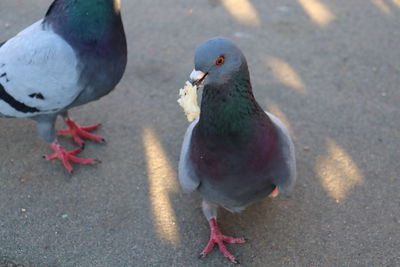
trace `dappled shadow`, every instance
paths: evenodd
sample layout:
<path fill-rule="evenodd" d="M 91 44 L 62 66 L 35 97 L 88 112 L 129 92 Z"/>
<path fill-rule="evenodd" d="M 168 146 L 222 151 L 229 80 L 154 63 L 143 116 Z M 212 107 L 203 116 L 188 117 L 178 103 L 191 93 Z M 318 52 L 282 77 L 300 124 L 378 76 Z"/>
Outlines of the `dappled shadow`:
<path fill-rule="evenodd" d="M 153 224 L 155 225 L 158 236 L 161 240 L 167 242 L 168 244 L 175 245 L 180 241 L 180 235 L 175 213 L 173 209 L 170 197 L 171 194 L 176 194 L 178 190 L 177 177 L 173 167 L 172 167 L 169 159 L 156 134 L 152 128 L 144 127 L 143 132 L 143 142 L 146 158 L 148 182 L 149 186 L 148 193 L 152 212 Z"/>
<path fill-rule="evenodd" d="M 283 84 L 292 88 L 298 92 L 299 93 L 305 94 L 306 92 L 305 86 L 304 83 L 299 75 L 290 64 L 282 59 L 275 57 L 271 56 L 267 56 L 265 60 L 266 61 L 266 65 L 271 69 L 274 76 Z"/>
<path fill-rule="evenodd" d="M 327 4 L 320 0 L 298 0 L 299 3 L 312 21 L 317 25 L 321 27 L 324 27 L 330 24 L 335 18 L 335 16 Z"/>
<path fill-rule="evenodd" d="M 259 26 L 261 25 L 261 21 L 259 15 L 257 11 L 254 7 L 251 2 L 251 0 L 220 0 L 223 5 L 230 14 L 240 23 L 250 26 Z"/>
<path fill-rule="evenodd" d="M 220 0 L 223 5 L 230 14 L 240 23 L 249 26 L 259 26 L 263 25 L 262 20 L 256 7 L 253 5 L 251 0 Z M 318 27 L 324 27 L 328 26 L 331 22 L 335 20 L 335 16 L 332 11 L 328 4 L 320 0 L 298 0 L 299 5 L 301 6 L 312 22 L 313 21 Z"/>
<path fill-rule="evenodd" d="M 261 200 L 238 215 L 221 210 L 219 218 L 222 231 L 227 234 L 248 237 L 249 243 L 228 247 L 247 266 L 310 266 L 377 265 L 394 266 L 399 245 L 398 230 L 398 143 L 399 55 L 396 49 L 399 0 L 372 0 L 364 2 L 325 0 L 272 1 L 254 0 L 232 1 L 224 0 L 192 1 L 182 0 L 173 5 L 165 2 L 123 1 L 122 7 L 128 38 L 130 57 L 124 80 L 113 93 L 97 102 L 75 109 L 72 113 L 80 122 L 101 121 L 105 126 L 98 131 L 108 139 L 108 145 L 88 144 L 84 153 L 98 156 L 104 163 L 94 167 L 78 167 L 74 176 L 65 175 L 58 164 L 48 164 L 33 156 L 46 150 L 46 145 L 37 139 L 33 122 L 1 119 L 1 190 L 0 250 L 13 258 L 30 257 L 36 265 L 103 265 L 116 266 L 134 264 L 150 266 L 220 266 L 228 262 L 215 250 L 206 260 L 195 261 L 209 236 L 209 229 L 200 207 L 201 199 L 197 194 L 183 195 L 177 180 L 177 167 L 181 142 L 188 123 L 176 102 L 178 91 L 193 68 L 193 54 L 196 45 L 213 35 L 224 35 L 237 42 L 248 59 L 256 98 L 262 107 L 271 111 L 285 123 L 295 138 L 298 167 L 298 182 L 291 196 Z M 36 16 L 36 7 L 47 5 L 50 1 L 1 1 L 0 22 L 9 23 L 0 33 L 10 36 Z M 62 219 L 62 214 L 69 214 L 69 219 Z M 17 26 L 20 16 L 25 21 Z"/>
<path fill-rule="evenodd" d="M 364 177 L 355 163 L 348 153 L 342 148 L 338 146 L 336 142 L 328 138 L 326 141 L 326 155 L 319 157 L 315 166 L 315 171 L 321 179 L 321 183 L 323 187 L 327 192 L 329 196 L 336 200 L 336 202 L 340 202 L 346 199 L 355 185 L 362 185 L 364 181 Z"/>
<path fill-rule="evenodd" d="M 375 5 L 382 13 L 388 16 L 392 16 L 394 12 L 399 11 L 400 5 L 400 1 L 398 0 L 371 0 L 371 3 Z"/>

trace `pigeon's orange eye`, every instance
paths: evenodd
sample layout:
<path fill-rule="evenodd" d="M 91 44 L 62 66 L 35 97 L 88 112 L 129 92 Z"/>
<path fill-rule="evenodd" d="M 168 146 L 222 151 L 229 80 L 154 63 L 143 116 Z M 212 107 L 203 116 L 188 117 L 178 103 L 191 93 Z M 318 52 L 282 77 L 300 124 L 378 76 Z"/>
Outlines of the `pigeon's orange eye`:
<path fill-rule="evenodd" d="M 219 56 L 215 62 L 215 65 L 219 66 L 223 64 L 224 64 L 224 60 L 225 60 L 223 56 L 220 56 L 220 58 Z"/>

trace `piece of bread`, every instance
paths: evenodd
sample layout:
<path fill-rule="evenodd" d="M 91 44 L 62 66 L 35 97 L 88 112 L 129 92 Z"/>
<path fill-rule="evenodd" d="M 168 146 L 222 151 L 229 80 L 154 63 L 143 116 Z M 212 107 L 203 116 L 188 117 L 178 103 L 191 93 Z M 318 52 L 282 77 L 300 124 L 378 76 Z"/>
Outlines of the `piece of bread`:
<path fill-rule="evenodd" d="M 193 86 L 189 81 L 187 81 L 183 89 L 180 89 L 179 94 L 180 98 L 178 100 L 179 105 L 183 108 L 189 122 L 190 122 L 196 119 L 200 116 L 200 109 L 197 102 L 197 85 Z"/>

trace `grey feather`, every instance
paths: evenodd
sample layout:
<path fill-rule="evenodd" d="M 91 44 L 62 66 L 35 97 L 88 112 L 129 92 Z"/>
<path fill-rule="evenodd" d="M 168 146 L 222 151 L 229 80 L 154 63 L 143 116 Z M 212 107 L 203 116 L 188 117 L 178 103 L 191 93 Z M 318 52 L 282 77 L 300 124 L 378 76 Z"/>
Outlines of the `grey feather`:
<path fill-rule="evenodd" d="M 190 146 L 193 129 L 198 122 L 198 118 L 190 124 L 185 134 L 184 139 L 181 150 L 180 158 L 179 163 L 179 172 L 178 172 L 180 184 L 184 191 L 188 193 L 192 192 L 197 189 L 200 183 L 198 176 L 195 174 L 191 164 L 190 157 Z"/>
<path fill-rule="evenodd" d="M 274 115 L 268 112 L 266 113 L 272 121 L 278 131 L 280 143 L 280 147 L 282 148 L 282 152 L 284 156 L 285 163 L 289 171 L 289 175 L 288 179 L 276 179 L 275 182 L 278 187 L 278 191 L 284 195 L 288 195 L 292 191 L 297 179 L 296 162 L 294 145 L 292 139 L 286 126 Z"/>
<path fill-rule="evenodd" d="M 204 86 L 200 118 L 191 124 L 186 131 L 181 152 L 179 166 L 179 181 L 184 191 L 189 192 L 197 190 L 204 199 L 203 208 L 206 218 L 211 216 L 215 213 L 214 205 L 221 206 L 233 212 L 240 212 L 247 206 L 267 196 L 277 187 L 279 192 L 286 195 L 292 191 L 296 181 L 296 165 L 294 145 L 287 129 L 281 121 L 274 115 L 263 111 L 254 98 L 252 91 L 246 59 L 237 46 L 227 39 L 218 37 L 209 40 L 199 46 L 196 51 L 195 62 L 196 70 L 208 74 L 204 81 Z M 215 62 L 220 56 L 224 57 L 224 63 L 219 67 Z M 237 108 L 232 107 L 232 103 L 237 103 Z"/>

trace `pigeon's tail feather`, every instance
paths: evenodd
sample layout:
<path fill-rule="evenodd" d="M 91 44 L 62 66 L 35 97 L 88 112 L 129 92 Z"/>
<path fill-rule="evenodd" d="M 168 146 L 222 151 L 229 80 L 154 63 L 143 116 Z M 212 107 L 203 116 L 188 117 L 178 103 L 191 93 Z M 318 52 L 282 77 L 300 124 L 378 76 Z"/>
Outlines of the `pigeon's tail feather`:
<path fill-rule="evenodd" d="M 5 41 L 0 43 L 0 47 L 6 43 L 8 41 Z"/>

